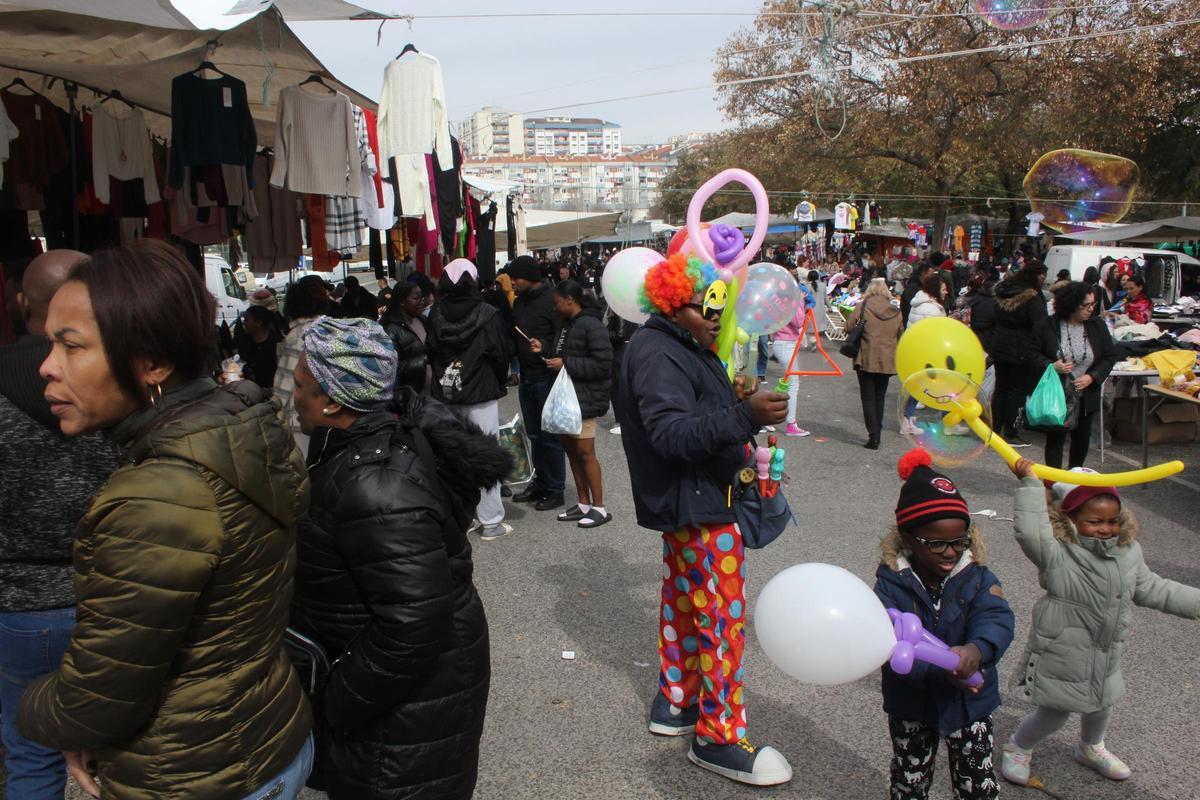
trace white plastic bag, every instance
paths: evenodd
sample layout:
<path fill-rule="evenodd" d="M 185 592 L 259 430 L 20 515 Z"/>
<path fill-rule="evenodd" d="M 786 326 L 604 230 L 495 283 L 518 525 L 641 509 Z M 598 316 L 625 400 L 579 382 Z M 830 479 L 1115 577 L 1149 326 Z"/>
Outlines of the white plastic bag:
<path fill-rule="evenodd" d="M 573 383 L 565 367 L 560 372 L 548 395 L 542 411 L 541 428 L 545 433 L 575 435 L 580 434 L 582 429 L 582 414 Z"/>

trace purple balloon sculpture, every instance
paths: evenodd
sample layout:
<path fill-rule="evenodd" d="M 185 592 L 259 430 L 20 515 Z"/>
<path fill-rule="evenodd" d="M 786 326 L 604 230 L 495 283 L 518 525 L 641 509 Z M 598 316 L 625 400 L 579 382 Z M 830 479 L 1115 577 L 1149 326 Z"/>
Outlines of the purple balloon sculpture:
<path fill-rule="evenodd" d="M 715 259 L 718 265 L 723 266 L 734 261 L 744 248 L 746 241 L 744 234 L 738 228 L 724 224 L 712 225 L 708 230 L 708 234 L 713 247 Z"/>
<path fill-rule="evenodd" d="M 893 650 L 889 663 L 894 672 L 903 675 L 910 673 L 915 660 L 920 660 L 951 672 L 959 667 L 960 659 L 945 643 L 924 629 L 920 618 L 909 612 L 902 612 L 888 607 L 887 612 L 894 625 L 894 631 L 897 642 Z M 983 685 L 983 675 L 979 672 L 975 672 L 965 681 L 968 687 L 975 688 Z"/>

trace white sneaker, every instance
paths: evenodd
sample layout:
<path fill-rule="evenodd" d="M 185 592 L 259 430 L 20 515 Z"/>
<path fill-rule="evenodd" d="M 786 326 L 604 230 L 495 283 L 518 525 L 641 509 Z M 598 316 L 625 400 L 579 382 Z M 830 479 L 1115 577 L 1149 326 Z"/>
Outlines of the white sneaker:
<path fill-rule="evenodd" d="M 918 435 L 922 432 L 916 422 L 915 418 L 903 418 L 900 424 L 900 430 L 901 434 L 914 435 Z"/>
<path fill-rule="evenodd" d="M 1011 741 L 1004 744 L 1000 771 L 1002 776 L 1008 781 L 1017 785 L 1024 786 L 1028 784 L 1031 772 L 1030 767 L 1032 751 L 1018 748 Z"/>
<path fill-rule="evenodd" d="M 1107 750 L 1103 742 L 1096 745 L 1090 745 L 1079 741 L 1075 746 L 1074 757 L 1077 762 L 1092 769 L 1110 780 L 1121 781 L 1128 779 L 1131 775 L 1131 770 L 1123 761 Z"/>
<path fill-rule="evenodd" d="M 769 425 L 765 425 L 760 428 L 759 433 L 774 433 L 776 430 L 775 426 Z"/>
<path fill-rule="evenodd" d="M 619 424 L 610 429 L 610 433 L 614 435 L 621 435 L 621 427 Z"/>
<path fill-rule="evenodd" d="M 502 537 L 512 533 L 514 529 L 510 524 L 502 522 L 494 525 L 485 526 L 482 530 L 480 537 L 481 541 L 491 541 Z"/>

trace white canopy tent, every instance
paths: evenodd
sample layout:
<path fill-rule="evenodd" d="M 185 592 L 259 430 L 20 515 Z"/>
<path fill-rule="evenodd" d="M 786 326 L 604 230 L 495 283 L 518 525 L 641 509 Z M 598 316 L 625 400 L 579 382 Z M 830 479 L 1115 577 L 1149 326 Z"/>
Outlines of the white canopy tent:
<path fill-rule="evenodd" d="M 1183 240 L 1200 239 L 1200 217 L 1177 216 L 1168 218 L 1088 230 L 1062 235 L 1057 238 L 1080 242 L 1096 242 L 1101 243 L 1124 242 L 1135 244 L 1150 244 Z"/>
<path fill-rule="evenodd" d="M 166 0 L 132 0 L 98 3 L 85 0 L 55 0 L 43 3 L 7 3 L 0 1 L 0 86 L 18 76 L 61 107 L 69 107 L 64 80 L 80 86 L 78 104 L 98 103 L 102 94 L 118 90 L 124 99 L 151 112 L 146 119 L 152 131 L 166 136 L 170 131 L 171 81 L 175 76 L 195 69 L 203 59 L 246 83 L 249 103 L 261 144 L 273 141 L 278 95 L 284 87 L 298 83 L 314 73 L 360 106 L 374 110 L 376 103 L 333 77 L 287 25 L 284 12 L 291 3 L 282 2 L 226 31 L 199 31 Z M 339 0 L 297 0 L 297 6 L 323 5 L 362 10 Z M 58 8 L 87 10 L 87 14 L 67 12 Z"/>

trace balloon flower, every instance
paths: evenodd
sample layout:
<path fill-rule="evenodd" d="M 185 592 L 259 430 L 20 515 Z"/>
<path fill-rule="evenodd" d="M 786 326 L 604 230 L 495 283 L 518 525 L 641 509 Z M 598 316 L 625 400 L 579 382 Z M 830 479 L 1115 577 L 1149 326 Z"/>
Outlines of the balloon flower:
<path fill-rule="evenodd" d="M 923 629 L 920 619 L 912 614 L 885 608 L 866 583 L 839 566 L 810 562 L 785 569 L 774 576 L 763 589 L 756 602 L 754 617 L 755 633 L 768 657 L 787 674 L 805 683 L 832 685 L 856 681 L 887 663 L 899 674 L 908 674 L 917 659 L 948 670 L 958 669 L 959 657 L 947 645 Z M 982 685 L 983 677 L 977 672 L 966 681 L 971 686 Z"/>
<path fill-rule="evenodd" d="M 951 318 L 939 317 L 923 320 L 905 331 L 896 348 L 896 370 L 909 397 L 924 406 L 945 413 L 940 427 L 943 431 L 963 424 L 1012 466 L 1021 455 L 987 424 L 985 410 L 977 397 L 984 370 L 985 357 L 982 345 L 969 327 Z M 1113 473 L 1086 473 L 1066 471 L 1039 464 L 1034 464 L 1034 473 L 1040 480 L 1090 486 L 1125 486 L 1158 480 L 1182 471 L 1184 464 L 1180 461 L 1172 461 L 1142 469 Z M 927 447 L 936 463 L 941 464 L 939 447 Z M 923 447 L 928 442 L 918 441 Z"/>

